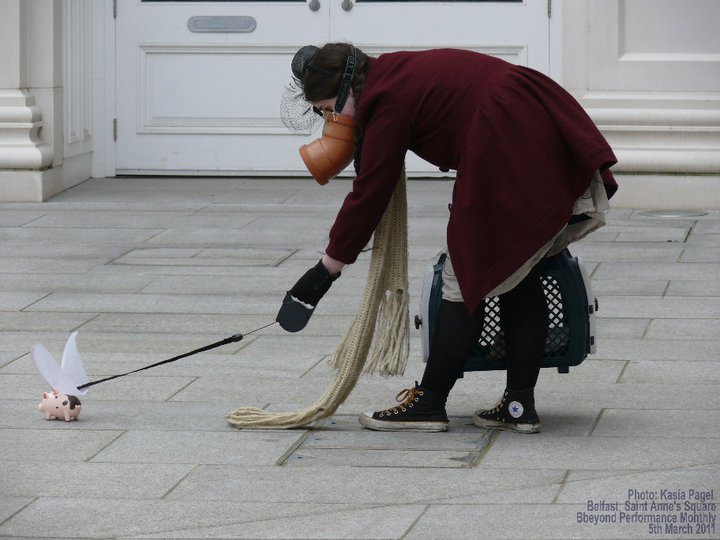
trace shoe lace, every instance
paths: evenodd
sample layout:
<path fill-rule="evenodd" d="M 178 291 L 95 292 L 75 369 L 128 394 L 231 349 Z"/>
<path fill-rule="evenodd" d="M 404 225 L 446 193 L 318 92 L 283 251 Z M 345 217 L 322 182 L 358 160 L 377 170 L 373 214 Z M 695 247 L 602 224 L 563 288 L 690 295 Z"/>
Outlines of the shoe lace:
<path fill-rule="evenodd" d="M 392 414 L 399 414 L 400 412 L 404 412 L 416 402 L 419 401 L 419 397 L 423 395 L 423 390 L 416 385 L 415 387 L 405 388 L 398 393 L 395 399 L 400 404 L 380 412 L 381 416 L 388 416 Z"/>

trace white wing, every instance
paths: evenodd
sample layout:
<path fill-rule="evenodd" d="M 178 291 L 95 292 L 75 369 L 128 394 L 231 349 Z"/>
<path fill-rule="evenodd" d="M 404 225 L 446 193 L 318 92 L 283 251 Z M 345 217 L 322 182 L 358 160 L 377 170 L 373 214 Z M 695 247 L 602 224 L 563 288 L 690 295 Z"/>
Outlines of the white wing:
<path fill-rule="evenodd" d="M 77 332 L 73 332 L 69 337 L 64 350 L 61 365 L 61 370 L 74 386 L 78 386 L 90 382 L 85 371 L 84 365 L 78 351 L 76 342 Z M 80 391 L 76 389 L 76 391 L 85 394 L 88 390 Z"/>
<path fill-rule="evenodd" d="M 39 344 L 35 344 L 32 348 L 32 356 L 36 367 L 38 371 L 52 389 L 55 389 L 65 394 L 72 395 L 83 395 L 87 393 L 87 390 L 78 390 L 77 386 L 87 381 L 80 382 L 71 380 L 65 372 L 61 368 L 56 361 L 43 345 Z"/>

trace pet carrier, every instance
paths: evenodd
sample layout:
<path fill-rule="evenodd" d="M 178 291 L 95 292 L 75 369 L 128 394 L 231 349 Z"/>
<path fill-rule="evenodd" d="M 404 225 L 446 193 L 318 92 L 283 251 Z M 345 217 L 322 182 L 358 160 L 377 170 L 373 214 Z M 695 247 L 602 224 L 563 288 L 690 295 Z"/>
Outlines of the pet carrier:
<path fill-rule="evenodd" d="M 570 367 L 580 365 L 589 354 L 594 353 L 596 348 L 595 325 L 595 313 L 598 308 L 598 303 L 592 292 L 588 275 L 579 260 L 571 255 L 567 249 L 557 255 L 544 259 L 541 278 L 548 307 L 548 331 L 541 368 L 556 368 L 561 373 L 568 373 Z M 480 340 L 465 364 L 464 371 L 505 370 L 506 366 L 503 328 L 497 297 L 485 298 L 485 311 L 484 326 Z M 420 302 L 420 314 L 415 317 L 415 327 L 421 330 L 423 359 L 427 361 L 437 312 L 442 296 L 442 271 L 447 255 L 442 254 L 435 265 L 428 266 Z"/>

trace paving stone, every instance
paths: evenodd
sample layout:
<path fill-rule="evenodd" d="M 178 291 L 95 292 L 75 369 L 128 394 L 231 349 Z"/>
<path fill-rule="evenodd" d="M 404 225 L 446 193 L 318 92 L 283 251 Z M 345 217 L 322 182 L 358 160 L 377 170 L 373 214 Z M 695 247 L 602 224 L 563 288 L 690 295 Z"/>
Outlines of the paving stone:
<path fill-rule="evenodd" d="M 703 318 L 720 318 L 720 304 L 714 298 L 702 298 L 692 297 L 688 298 L 678 297 L 669 297 L 661 298 L 636 296 L 638 297 L 602 297 L 603 312 L 598 312 L 600 316 L 608 316 L 630 318 L 634 317 L 649 318 L 688 318 L 692 319 Z"/>
<path fill-rule="evenodd" d="M 454 418 L 449 432 L 432 434 L 375 432 L 361 428 L 355 416 L 335 416 L 309 435 L 283 464 L 289 466 L 418 467 L 442 467 L 455 468 L 472 466 L 492 439 L 491 433 L 478 429 L 465 419 L 461 422 Z"/>
<path fill-rule="evenodd" d="M 255 248 L 217 249 L 189 248 L 150 248 L 133 250 L 113 261 L 113 265 L 166 265 L 171 264 L 175 266 L 276 266 L 293 253 L 292 249 L 275 250 L 267 249 L 263 250 Z"/>
<path fill-rule="evenodd" d="M 241 431 L 223 432 L 203 432 L 202 438 L 193 436 L 194 431 L 155 431 L 139 430 L 125 433 L 92 458 L 92 462 L 102 463 L 209 464 L 246 466 L 265 465 L 273 465 L 299 437 L 299 433 L 291 431 L 268 431 L 257 433 Z"/>
<path fill-rule="evenodd" d="M 649 324 L 645 337 L 648 339 L 686 339 L 713 340 L 720 339 L 720 321 L 717 319 L 655 319 Z"/>
<path fill-rule="evenodd" d="M 716 297 L 720 296 L 720 279 L 708 281 L 707 280 L 699 281 L 683 281 L 679 280 L 671 281 L 666 294 L 667 296 L 690 297 Z"/>
<path fill-rule="evenodd" d="M 663 361 L 641 360 L 630 362 L 622 377 L 621 382 L 626 383 L 649 383 L 713 385 L 720 384 L 720 364 L 717 360 L 703 361 Z"/>
<path fill-rule="evenodd" d="M 720 438 L 720 430 L 708 429 L 712 425 L 717 425 L 720 420 L 720 411 L 703 409 L 699 410 L 643 410 L 640 402 L 637 408 L 629 410 L 625 409 L 605 409 L 594 431 L 592 436 L 603 437 L 660 437 L 689 439 L 696 438 L 707 439 Z"/>
<path fill-rule="evenodd" d="M 718 358 L 720 351 L 720 340 L 671 340 L 641 339 L 637 340 L 629 339 L 615 339 L 611 340 L 599 340 L 596 359 L 637 360 L 677 360 L 706 361 Z"/>
<path fill-rule="evenodd" d="M 26 227 L 55 228 L 65 228 L 128 229 L 162 229 L 176 221 L 179 217 L 189 215 L 193 212 L 188 210 L 172 211 L 135 212 L 117 211 L 110 214 L 104 211 L 87 211 L 81 212 L 57 212 L 49 213 L 29 223 Z"/>
<path fill-rule="evenodd" d="M 38 331 L 64 331 L 69 333 L 97 316 L 96 314 L 86 313 L 54 313 L 34 312 L 0 311 L 0 326 L 3 330 Z M 0 300 L 4 294 L 0 293 Z"/>
<path fill-rule="evenodd" d="M 323 513 L 318 512 L 311 515 L 263 520 L 254 522 L 202 528 L 193 528 L 181 531 L 172 531 L 173 538 L 199 538 L 279 539 L 308 538 L 351 539 L 376 539 L 401 538 L 424 511 L 424 505 L 408 505 L 399 504 L 388 507 L 382 507 L 340 510 Z M 167 532 L 142 537 L 146 538 L 167 538 Z"/>
<path fill-rule="evenodd" d="M 239 297 L 254 296 L 261 294 L 274 294 L 278 300 L 273 304 L 278 304 L 282 299 L 285 290 L 289 289 L 302 274 L 319 260 L 321 255 L 317 254 L 300 268 L 286 271 L 269 276 L 264 267 L 259 275 L 215 275 L 211 281 L 204 276 L 192 275 L 155 276 L 152 283 L 143 289 L 141 293 L 203 294 L 213 295 L 226 294 L 230 291 Z M 334 283 L 332 289 L 332 295 L 323 300 L 323 304 L 328 301 L 341 297 L 347 302 L 347 297 L 357 297 L 365 288 L 367 281 L 366 275 L 349 275 L 344 272 L 342 278 Z M 416 287 L 410 289 L 411 294 L 415 292 L 420 293 L 422 285 L 421 280 Z M 416 296 L 413 306 L 419 303 L 419 296 Z M 233 266 L 233 270 L 242 268 Z"/>
<path fill-rule="evenodd" d="M 396 504 L 400 493 L 404 504 L 429 504 L 459 497 L 468 497 L 494 490 L 515 489 L 551 482 L 558 483 L 566 471 L 558 471 L 522 469 L 505 470 L 467 469 L 431 469 L 364 467 L 333 467 L 323 468 L 301 467 L 277 467 L 267 468 L 200 465 L 177 488 L 167 496 L 167 500 L 218 501 L 239 501 L 251 499 L 257 502 L 273 501 L 277 504 L 301 500 L 307 503 L 335 503 L 348 498 L 348 487 L 352 485 L 352 503 L 357 504 Z M 422 483 L 424 489 L 410 490 L 403 487 Z"/>
<path fill-rule="evenodd" d="M 20 228 L 0 228 L 0 242 L 22 242 L 40 244 L 52 242 L 69 243 L 76 241 L 81 237 L 84 245 L 129 244 L 143 243 L 160 233 L 162 229 L 126 229 L 84 228 L 80 229 L 74 228 L 34 228 L 22 227 Z"/>
<path fill-rule="evenodd" d="M 193 381 L 195 377 L 171 377 L 137 374 L 108 382 L 96 388 L 91 393 L 81 399 L 84 409 L 91 408 L 93 400 L 111 400 L 126 399 L 130 401 L 164 401 L 176 394 Z M 37 397 L 38 403 L 43 393 L 49 390 L 47 384 L 39 374 L 27 375 L 3 374 L 0 378 L 0 392 L 7 399 L 18 399 L 22 400 Z M 87 369 L 90 379 L 95 380 L 117 374 L 113 372 L 107 373 L 96 373 L 91 369 Z M 35 407 L 34 415 L 40 416 Z"/>
<path fill-rule="evenodd" d="M 27 243 L 19 241 L 17 242 L 3 242 L 0 246 L 0 257 L 6 258 L 75 259 L 84 259 L 91 258 L 107 260 L 111 260 L 121 255 L 127 251 L 127 246 L 119 245 L 93 245 L 89 246 L 80 242 L 67 242 L 63 243 L 50 241 Z"/>
<path fill-rule="evenodd" d="M 716 248 L 720 242 L 720 234 L 692 234 L 686 241 L 686 245 L 689 247 L 701 247 Z"/>
<path fill-rule="evenodd" d="M 601 300 L 605 297 L 620 296 L 662 296 L 668 287 L 668 281 L 656 280 L 592 280 L 591 285 L 593 294 Z"/>
<path fill-rule="evenodd" d="M 5 399 L 0 405 L 0 428 L 12 428 L 35 429 L 45 428 L 75 430 L 92 430 L 187 431 L 190 427 L 198 433 L 209 431 L 235 431 L 226 422 L 225 417 L 229 411 L 227 404 L 199 403 L 188 404 L 180 402 L 116 399 L 94 399 L 98 390 L 82 398 L 83 408 L 79 421 L 70 423 L 45 421 L 43 415 L 36 409 L 41 398 L 33 399 Z"/>
<path fill-rule="evenodd" d="M 286 289 L 292 286 L 290 271 L 286 276 L 266 275 L 264 268 L 261 276 L 236 276 L 218 275 L 209 280 L 199 276 L 174 275 L 170 276 L 160 275 L 155 276 L 151 284 L 143 289 L 142 293 L 203 294 L 225 294 L 229 291 L 239 294 L 255 294 L 259 291 L 265 290 L 270 291 Z"/>
<path fill-rule="evenodd" d="M 537 484 L 539 485 L 520 488 L 505 487 L 497 490 L 491 490 L 469 496 L 449 497 L 442 502 L 446 505 L 454 504 L 459 505 L 464 505 L 467 510 L 474 513 L 480 511 L 483 507 L 479 505 L 513 504 L 511 505 L 530 504 L 549 504 L 553 502 L 562 486 L 560 483 L 548 479 Z"/>
<path fill-rule="evenodd" d="M 330 515 L 348 509 L 358 508 L 358 505 L 338 504 L 310 504 L 302 502 L 290 501 L 281 505 L 270 503 L 214 501 L 210 502 L 192 501 L 139 500 L 125 499 L 120 502 L 113 498 L 75 498 L 61 497 L 38 499 L 10 520 L 0 525 L 0 535 L 46 538 L 51 524 L 53 537 L 82 538 L 115 538 L 139 536 L 144 537 L 154 534 L 167 538 L 175 538 L 184 531 L 191 535 L 197 534 L 204 529 L 223 525 L 238 526 L 280 519 L 286 516 L 315 516 Z"/>
<path fill-rule="evenodd" d="M 476 454 L 456 451 L 431 450 L 427 451 L 418 450 L 358 449 L 326 449 L 322 450 L 312 449 L 303 449 L 295 452 L 286 462 L 285 466 L 325 467 L 340 466 L 402 468 L 408 467 L 421 468 L 458 468 L 465 467 L 476 459 Z"/>
<path fill-rule="evenodd" d="M 256 228 L 248 229 L 258 222 L 254 221 L 242 228 L 227 228 L 223 229 L 211 228 L 172 228 L 162 231 L 145 244 L 152 246 L 180 247 L 185 246 L 211 247 L 232 246 L 247 243 L 249 239 L 259 245 L 274 245 L 278 247 L 287 247 L 300 245 L 324 247 L 327 243 L 327 235 L 333 220 L 324 221 L 322 226 L 309 224 L 305 226 L 294 225 L 292 228 L 282 229 L 277 226 L 276 219 L 268 218 L 270 222 L 266 221 Z"/>
<path fill-rule="evenodd" d="M 661 280 L 710 281 L 717 280 L 720 273 L 720 264 L 710 263 L 665 263 L 659 262 L 651 264 L 644 262 L 614 262 L 601 262 L 598 268 L 593 274 L 593 279 L 622 280 L 640 280 L 644 279 L 651 280 Z"/>
<path fill-rule="evenodd" d="M 704 248 L 685 248 L 679 261 L 693 263 L 716 263 L 720 262 L 720 249 Z"/>
<path fill-rule="evenodd" d="M 185 477 L 192 470 L 192 465 L 179 465 L 160 463 L 147 464 L 55 462 L 51 459 L 47 462 L 33 462 L 31 467 L 27 462 L 8 462 L 3 464 L 3 473 L 0 477 L 0 487 L 5 496 L 35 496 L 40 493 L 44 497 L 62 497 L 71 494 L 75 498 L 143 499 L 160 498 Z"/>
<path fill-rule="evenodd" d="M 571 414 L 579 406 L 595 406 L 598 411 L 602 408 L 620 408 L 631 409 L 638 406 L 638 401 L 642 396 L 643 408 L 660 410 L 673 409 L 705 409 L 716 410 L 720 409 L 720 395 L 716 385 L 675 382 L 666 384 L 654 382 L 643 383 L 627 382 L 616 384 L 598 384 L 578 382 L 572 384 L 549 381 L 538 385 L 535 390 L 536 406 L 542 408 L 549 406 L 560 408 L 566 414 Z"/>
<path fill-rule="evenodd" d="M 19 311 L 29 306 L 46 295 L 32 292 L 0 292 L 0 311 Z"/>
<path fill-rule="evenodd" d="M 5 258 L 0 260 L 0 274 L 81 274 L 87 272 L 100 265 L 105 264 L 108 260 L 95 258 L 85 258 L 81 259 L 73 258 L 54 259 L 40 258 Z"/>
<path fill-rule="evenodd" d="M 525 467 L 536 469 L 597 469 L 634 470 L 645 469 L 650 466 L 658 468 L 667 468 L 705 464 L 713 461 L 717 454 L 718 443 L 717 439 L 698 438 L 688 439 L 654 437 L 650 438 L 592 437 L 569 437 L 551 436 L 546 431 L 532 437 L 508 432 L 500 435 L 481 462 L 481 468 L 508 469 L 516 467 L 519 462 Z"/>
<path fill-rule="evenodd" d="M 647 328 L 650 323 L 650 319 L 633 319 L 611 318 L 601 318 L 596 318 L 597 339 L 602 340 L 619 338 L 632 339 L 639 339 L 643 337 Z"/>
<path fill-rule="evenodd" d="M 720 223 L 716 218 L 714 219 L 698 220 L 697 224 L 695 225 L 693 233 L 713 233 L 720 234 Z"/>
<path fill-rule="evenodd" d="M 15 497 L 3 495 L 0 499 L 0 525 L 13 515 L 20 511 L 34 500 L 34 497 Z"/>
<path fill-rule="evenodd" d="M 53 463 L 80 462 L 89 459 L 108 444 L 121 435 L 122 431 L 112 430 L 91 430 L 53 429 L 53 424 L 72 424 L 76 422 L 67 422 L 56 420 L 48 421 L 42 420 L 48 426 L 43 429 L 3 429 L 0 433 L 0 454 L 6 462 L 42 462 Z"/>
<path fill-rule="evenodd" d="M 18 227 L 26 225 L 43 216 L 43 212 L 39 211 L 15 210 L 4 209 L 0 214 L 0 227 Z"/>
<path fill-rule="evenodd" d="M 633 231 L 621 232 L 618 235 L 616 241 L 621 242 L 671 242 L 680 243 L 684 242 L 690 232 L 690 227 L 676 226 L 678 227 L 654 227 L 643 230 L 637 228 Z"/>
<path fill-rule="evenodd" d="M 20 353 L 5 351 L 0 351 L 0 369 L 10 364 L 22 355 Z"/>
<path fill-rule="evenodd" d="M 112 273 L 88 273 L 75 275 L 71 274 L 44 274 L 40 277 L 33 274 L 3 274 L 0 283 L 0 291 L 16 291 L 21 290 L 31 292 L 41 292 L 45 295 L 51 292 L 81 292 L 85 293 L 94 292 L 110 293 L 129 292 L 138 292 L 152 282 L 153 278 L 137 274 L 132 275 Z"/>

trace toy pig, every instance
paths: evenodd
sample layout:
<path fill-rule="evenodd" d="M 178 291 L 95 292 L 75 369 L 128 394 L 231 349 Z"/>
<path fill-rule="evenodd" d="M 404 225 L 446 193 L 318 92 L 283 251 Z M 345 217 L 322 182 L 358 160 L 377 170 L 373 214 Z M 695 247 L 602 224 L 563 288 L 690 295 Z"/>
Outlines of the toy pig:
<path fill-rule="evenodd" d="M 78 419 L 81 409 L 81 402 L 76 396 L 63 394 L 56 390 L 49 393 L 47 392 L 43 393 L 43 397 L 41 402 L 38 406 L 39 410 L 45 412 L 47 420 L 54 419 L 63 419 L 67 422 Z"/>

